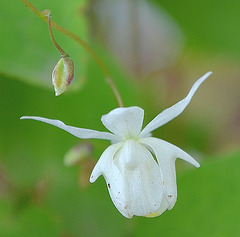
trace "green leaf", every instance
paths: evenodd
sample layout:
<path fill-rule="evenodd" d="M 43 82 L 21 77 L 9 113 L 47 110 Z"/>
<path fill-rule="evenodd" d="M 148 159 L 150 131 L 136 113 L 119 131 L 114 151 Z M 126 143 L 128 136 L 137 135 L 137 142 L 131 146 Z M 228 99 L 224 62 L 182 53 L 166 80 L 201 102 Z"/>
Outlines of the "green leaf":
<path fill-rule="evenodd" d="M 60 232 L 56 216 L 55 216 L 48 210 L 44 207 L 30 205 L 30 206 L 24 208 L 20 213 L 15 210 L 9 201 L 1 200 L 0 198 L 0 214 L 1 212 L 0 221 L 1 219 L 0 226 L 0 236 L 11 237 L 25 236 L 26 237 L 43 237 L 41 236 L 52 237 L 59 236 Z"/>
<path fill-rule="evenodd" d="M 239 26 L 239 15 L 240 3 L 239 1 L 231 0 L 226 3 L 224 0 L 216 1 L 195 1 L 183 0 L 180 5 L 178 0 L 166 1 L 161 1 L 155 0 L 155 2 L 166 9 L 175 19 L 186 34 L 189 46 L 200 51 L 205 50 L 209 52 L 215 53 L 220 51 L 231 55 L 239 57 L 240 47 L 240 31 L 238 30 Z"/>

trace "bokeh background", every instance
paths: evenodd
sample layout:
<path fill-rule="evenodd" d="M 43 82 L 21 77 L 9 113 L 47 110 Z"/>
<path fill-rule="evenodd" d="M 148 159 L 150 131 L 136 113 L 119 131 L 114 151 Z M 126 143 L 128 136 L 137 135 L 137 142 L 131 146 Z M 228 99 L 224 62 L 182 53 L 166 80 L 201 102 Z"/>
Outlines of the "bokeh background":
<path fill-rule="evenodd" d="M 75 63 L 75 80 L 67 92 L 56 98 L 51 83 L 51 71 L 60 57 L 50 40 L 46 23 L 36 16 L 19 0 L 0 0 L 0 236 L 49 237 L 110 236 L 122 237 L 135 236 L 240 236 L 240 142 L 240 95 L 239 91 L 240 83 L 240 2 L 233 0 L 192 1 L 130 0 L 50 0 L 30 0 L 40 10 L 51 9 L 53 20 L 82 38 L 91 46 L 108 67 L 122 97 L 125 106 L 137 105 L 145 110 L 145 124 L 160 112 L 185 97 L 195 80 L 211 69 L 214 73 L 200 88 L 183 114 L 165 126 L 154 131 L 153 135 L 181 147 L 200 162 L 201 168 L 197 169 L 181 161 L 177 161 L 178 201 L 173 209 L 156 218 L 135 217 L 129 220 L 125 218 L 116 210 L 109 196 L 103 177 L 93 184 L 87 183 L 92 168 L 104 149 L 110 144 L 106 141 L 82 141 L 54 127 L 34 121 L 19 121 L 22 115 L 33 115 L 59 119 L 70 125 L 106 131 L 100 121 L 101 116 L 117 106 L 116 100 L 104 79 L 104 75 L 96 63 L 86 51 L 66 36 L 54 30 L 55 39 L 70 55 Z M 79 144 L 93 147 L 89 158 L 73 166 L 65 166 L 63 160 Z"/>

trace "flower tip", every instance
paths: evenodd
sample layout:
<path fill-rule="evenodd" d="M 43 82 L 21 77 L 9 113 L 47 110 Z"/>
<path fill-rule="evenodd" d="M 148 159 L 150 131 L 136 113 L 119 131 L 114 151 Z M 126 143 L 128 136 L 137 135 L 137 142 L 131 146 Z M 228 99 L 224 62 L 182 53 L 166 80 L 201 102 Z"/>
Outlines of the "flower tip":
<path fill-rule="evenodd" d="M 26 119 L 27 117 L 26 116 L 22 116 L 21 118 L 20 116 L 20 120 Z"/>
<path fill-rule="evenodd" d="M 94 183 L 96 181 L 97 177 L 96 177 L 92 175 L 91 175 L 89 179 L 90 183 Z"/>
<path fill-rule="evenodd" d="M 65 90 L 63 90 L 61 91 L 56 89 L 55 92 L 55 96 L 58 96 L 62 94 Z"/>
<path fill-rule="evenodd" d="M 211 71 L 210 71 L 205 74 L 208 76 L 209 76 L 214 73 Z"/>
<path fill-rule="evenodd" d="M 206 80 L 206 79 L 214 72 L 210 71 L 206 73 L 200 78 L 202 81 L 202 82 Z"/>
<path fill-rule="evenodd" d="M 195 167 L 198 168 L 200 167 L 200 164 L 197 162 L 196 161 Z"/>

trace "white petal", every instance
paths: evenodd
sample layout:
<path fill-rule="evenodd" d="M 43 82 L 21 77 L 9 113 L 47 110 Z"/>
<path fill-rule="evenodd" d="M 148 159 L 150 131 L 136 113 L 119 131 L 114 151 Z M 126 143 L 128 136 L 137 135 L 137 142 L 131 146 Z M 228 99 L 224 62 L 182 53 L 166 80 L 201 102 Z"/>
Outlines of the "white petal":
<path fill-rule="evenodd" d="M 187 106 L 191 100 L 194 94 L 203 81 L 209 77 L 212 73 L 213 72 L 209 72 L 195 82 L 187 96 L 185 98 L 169 108 L 163 111 L 158 115 L 143 129 L 141 133 L 141 137 L 145 137 L 146 135 L 154 130 L 170 121 L 176 117 L 183 112 L 183 111 Z"/>
<path fill-rule="evenodd" d="M 90 182 L 92 183 L 96 181 L 98 177 L 106 172 L 107 173 L 107 177 L 109 173 L 113 174 L 118 173 L 120 172 L 117 172 L 117 168 L 114 164 L 113 160 L 115 155 L 120 148 L 122 147 L 122 143 L 119 142 L 119 143 L 114 144 L 109 146 L 103 153 L 99 159 L 92 172 L 90 178 Z"/>
<path fill-rule="evenodd" d="M 123 184 L 123 179 L 122 175 L 114 163 L 114 157 L 117 151 L 121 148 L 122 144 L 123 143 L 118 143 L 112 145 L 107 148 L 101 156 L 93 170 L 91 175 L 90 177 L 90 181 L 91 183 L 95 182 L 97 178 L 101 175 L 103 175 L 105 179 L 109 192 L 111 198 L 114 204 L 121 214 L 128 218 L 130 218 L 133 216 L 128 215 L 125 208 L 127 204 L 125 192 Z"/>
<path fill-rule="evenodd" d="M 120 171 L 123 178 L 123 182 L 126 203 L 125 209 L 126 213 L 130 216 L 136 215 L 137 216 L 154 216 L 158 215 L 157 210 L 159 210 L 161 206 L 163 193 L 162 180 L 161 172 L 157 163 L 154 159 L 149 150 L 142 145 L 136 141 L 132 140 L 127 140 L 123 146 L 116 155 L 114 159 L 116 165 Z"/>
<path fill-rule="evenodd" d="M 147 137 L 149 138 L 144 138 L 140 140 L 140 141 L 148 147 L 155 154 L 162 172 L 163 176 L 164 192 L 164 196 L 168 203 L 169 204 L 168 209 L 171 209 L 174 205 L 176 201 L 177 197 L 176 173 L 175 168 L 175 162 L 176 158 L 180 158 L 196 166 L 197 167 L 199 167 L 199 164 L 189 155 L 185 152 L 179 148 L 163 140 L 151 137 Z"/>
<path fill-rule="evenodd" d="M 59 120 L 54 120 L 40 117 L 32 116 L 24 116 L 19 119 L 30 119 L 39 121 L 53 125 L 66 131 L 79 138 L 83 139 L 94 138 L 101 139 L 112 140 L 116 139 L 116 136 L 113 134 L 105 132 L 101 132 L 89 129 L 78 128 L 76 127 L 66 125 L 62 122 Z"/>
<path fill-rule="evenodd" d="M 136 137 L 140 134 L 142 128 L 142 124 L 144 115 L 144 110 L 139 107 L 133 106 L 135 107 L 121 108 L 117 108 L 113 110 L 107 114 L 102 116 L 102 122 L 107 129 L 119 137 L 119 138 L 124 139 Z"/>
<path fill-rule="evenodd" d="M 149 218 L 155 217 L 160 215 L 164 212 L 169 208 L 169 203 L 167 199 L 164 194 L 164 190 L 163 192 L 163 195 L 161 205 L 159 209 L 157 209 L 154 213 L 144 216 L 147 217 L 151 217 Z"/>

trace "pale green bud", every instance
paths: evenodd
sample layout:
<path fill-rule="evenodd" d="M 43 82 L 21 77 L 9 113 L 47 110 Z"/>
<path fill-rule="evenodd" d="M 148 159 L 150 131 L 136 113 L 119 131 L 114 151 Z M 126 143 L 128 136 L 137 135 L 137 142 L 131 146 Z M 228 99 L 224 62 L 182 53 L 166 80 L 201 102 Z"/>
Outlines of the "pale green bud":
<path fill-rule="evenodd" d="M 68 166 L 76 165 L 80 163 L 86 159 L 87 159 L 91 156 L 92 150 L 92 145 L 89 143 L 81 143 L 71 149 L 65 154 L 64 159 L 64 163 L 67 167 Z"/>
<path fill-rule="evenodd" d="M 74 76 L 74 65 L 72 60 L 68 57 L 62 57 L 58 62 L 55 67 L 52 73 L 52 83 L 54 87 L 55 93 L 56 97 L 57 96 L 61 94 L 65 91 L 72 81 Z"/>

